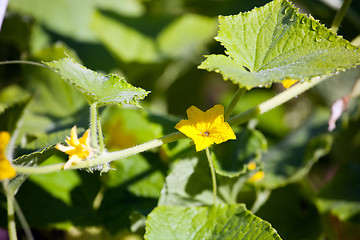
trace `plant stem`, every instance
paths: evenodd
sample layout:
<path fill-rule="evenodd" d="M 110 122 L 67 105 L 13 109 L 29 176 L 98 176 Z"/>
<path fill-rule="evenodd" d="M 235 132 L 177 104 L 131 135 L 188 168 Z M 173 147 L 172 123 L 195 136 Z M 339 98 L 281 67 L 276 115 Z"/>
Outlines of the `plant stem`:
<path fill-rule="evenodd" d="M 100 146 L 98 146 L 97 133 L 97 106 L 96 102 L 90 105 L 90 130 L 91 146 L 96 149 Z"/>
<path fill-rule="evenodd" d="M 17 64 L 25 64 L 37 66 L 41 67 L 48 68 L 48 66 L 44 64 L 37 62 L 30 61 L 20 60 L 13 60 L 9 61 L 4 61 L 0 62 L 0 65 Z"/>
<path fill-rule="evenodd" d="M 213 202 L 214 206 L 216 204 L 217 190 L 216 176 L 212 158 L 209 148 L 206 148 L 206 153 L 210 168 L 212 178 L 213 192 Z"/>
<path fill-rule="evenodd" d="M 102 128 L 100 118 L 98 113 L 97 116 L 97 130 L 99 138 L 100 152 L 103 152 L 105 150 L 104 139 L 102 131 Z"/>
<path fill-rule="evenodd" d="M 346 13 L 346 12 L 350 5 L 352 1 L 353 0 L 344 0 L 341 7 L 337 13 L 332 23 L 331 27 L 332 31 L 336 33 L 337 32 L 340 25 Z"/>
<path fill-rule="evenodd" d="M 243 123 L 255 117 L 275 108 L 280 105 L 288 101 L 294 97 L 297 96 L 328 78 L 328 76 L 324 76 L 322 77 L 314 78 L 309 82 L 305 82 L 297 84 L 283 92 L 251 109 L 228 120 L 228 122 L 231 126 L 235 126 Z"/>
<path fill-rule="evenodd" d="M 182 139 L 186 138 L 186 136 L 180 132 L 176 132 L 163 137 L 147 142 L 133 147 L 118 151 L 106 153 L 101 154 L 88 161 L 84 161 L 65 170 L 75 169 L 86 168 L 103 164 L 107 163 L 111 161 L 117 160 L 131 156 L 151 149 L 156 148 L 162 145 Z M 35 167 L 23 166 L 17 165 L 13 165 L 13 167 L 18 173 L 33 174 L 45 174 L 62 170 L 64 164 L 57 164 Z"/>
<path fill-rule="evenodd" d="M 224 121 L 227 121 L 231 115 L 234 109 L 242 95 L 245 93 L 246 89 L 244 88 L 239 88 L 233 97 L 231 101 L 227 107 L 225 111 L 224 117 Z"/>
<path fill-rule="evenodd" d="M 22 226 L 25 233 L 26 237 L 27 240 L 34 240 L 34 238 L 31 232 L 30 227 L 27 222 L 25 217 L 22 211 L 15 198 L 13 198 L 14 202 L 14 205 L 17 216 Z"/>
<path fill-rule="evenodd" d="M 8 180 L 5 180 L 3 183 L 3 188 L 4 188 L 7 200 L 7 208 L 8 226 L 9 240 L 17 240 L 16 226 L 15 219 L 14 203 L 14 199 L 12 191 L 9 189 L 8 184 Z"/>

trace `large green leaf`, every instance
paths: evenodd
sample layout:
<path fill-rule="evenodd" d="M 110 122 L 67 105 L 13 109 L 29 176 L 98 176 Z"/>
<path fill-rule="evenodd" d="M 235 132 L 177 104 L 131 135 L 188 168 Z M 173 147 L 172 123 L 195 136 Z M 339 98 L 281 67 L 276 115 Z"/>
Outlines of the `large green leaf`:
<path fill-rule="evenodd" d="M 130 104 L 137 105 L 138 100 L 143 99 L 149 92 L 142 89 L 134 87 L 122 78 L 114 74 L 106 75 L 101 74 L 88 69 L 78 63 L 74 59 L 70 58 L 64 58 L 58 61 L 53 61 L 46 64 L 60 74 L 62 78 L 72 84 L 84 94 L 90 103 L 96 102 L 97 105 L 118 104 L 120 105 L 125 104 Z"/>
<path fill-rule="evenodd" d="M 249 239 L 281 239 L 277 232 L 273 229 L 269 223 L 257 217 L 247 210 L 244 205 L 225 205 L 221 204 L 216 206 L 204 207 L 191 207 L 191 208 L 168 206 L 161 206 L 156 208 L 148 217 L 145 239 L 149 240 L 176 239 L 234 239 L 232 240 L 240 239 L 244 240 Z"/>
<path fill-rule="evenodd" d="M 250 89 L 257 86 L 268 86 L 275 81 L 281 81 L 288 78 L 300 80 L 308 80 L 312 77 L 335 73 L 339 71 L 353 67 L 360 62 L 360 50 L 312 18 L 300 13 L 286 0 L 276 0 L 260 8 L 233 16 L 219 16 L 220 28 L 217 38 L 226 49 L 227 55 L 210 55 L 198 68 L 221 73 L 225 80 L 230 79 L 235 83 Z"/>
<path fill-rule="evenodd" d="M 144 12 L 144 8 L 139 0 L 121 0 L 117 1 L 107 0 L 76 0 L 78 1 L 66 0 L 51 1 L 45 0 L 34 0 L 30 1 L 24 0 L 14 0 L 9 2 L 9 9 L 15 11 L 29 15 L 35 18 L 51 30 L 63 35 L 74 38 L 81 41 L 89 41 L 93 42 L 97 40 L 89 27 L 89 23 L 93 13 L 99 8 L 113 11 L 123 15 L 132 16 L 139 16 Z"/>

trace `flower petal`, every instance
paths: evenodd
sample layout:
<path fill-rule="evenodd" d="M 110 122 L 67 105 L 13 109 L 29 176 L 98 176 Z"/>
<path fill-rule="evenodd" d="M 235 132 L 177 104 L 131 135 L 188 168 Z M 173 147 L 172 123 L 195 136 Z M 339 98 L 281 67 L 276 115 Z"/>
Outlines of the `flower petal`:
<path fill-rule="evenodd" d="M 203 123 L 207 120 L 204 117 L 204 112 L 196 107 L 194 106 L 190 106 L 192 107 L 188 108 L 187 113 L 188 119 L 193 125 L 197 125 L 199 123 Z"/>
<path fill-rule="evenodd" d="M 210 123 L 209 125 L 209 129 L 210 129 L 217 126 L 218 125 L 222 124 L 224 121 L 224 107 L 221 105 L 215 105 L 215 106 L 211 108 L 205 112 L 205 117 L 206 121 Z"/>
<path fill-rule="evenodd" d="M 16 172 L 8 160 L 9 159 L 3 158 L 5 157 L 0 157 L 0 181 L 6 179 L 10 179 L 16 176 Z"/>
<path fill-rule="evenodd" d="M 0 154 L 3 155 L 5 154 L 5 150 L 7 145 L 10 140 L 10 133 L 6 131 L 1 131 L 0 134 Z"/>
<path fill-rule="evenodd" d="M 1 131 L 0 134 L 0 181 L 6 179 L 10 179 L 16 176 L 16 172 L 14 168 L 11 165 L 10 161 L 6 158 L 5 151 L 6 148 L 8 143 L 10 140 L 10 133 L 6 131 Z"/>
<path fill-rule="evenodd" d="M 200 151 L 206 148 L 211 146 L 214 142 L 212 138 L 208 137 L 200 136 L 196 136 L 198 137 L 193 138 L 193 140 L 195 144 L 196 151 Z"/>
<path fill-rule="evenodd" d="M 78 163 L 82 162 L 82 159 L 75 155 L 72 155 L 66 163 L 64 164 L 63 168 L 64 170 L 68 169 L 73 165 L 80 164 Z"/>
<path fill-rule="evenodd" d="M 86 130 L 82 137 L 79 139 L 80 144 L 86 144 L 84 145 L 89 146 L 90 142 L 90 136 L 89 138 L 90 134 L 90 129 L 89 129 L 87 130 Z"/>

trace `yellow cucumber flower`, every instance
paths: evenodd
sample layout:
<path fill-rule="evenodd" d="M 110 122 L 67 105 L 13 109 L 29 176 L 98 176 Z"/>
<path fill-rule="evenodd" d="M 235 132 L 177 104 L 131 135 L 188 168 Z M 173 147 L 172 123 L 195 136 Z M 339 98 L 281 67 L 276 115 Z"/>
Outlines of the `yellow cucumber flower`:
<path fill-rule="evenodd" d="M 77 132 L 77 128 L 75 125 L 71 130 L 71 136 L 66 138 L 66 142 L 69 146 L 65 146 L 61 144 L 57 144 L 55 148 L 69 155 L 69 160 L 65 163 L 63 168 L 66 169 L 70 168 L 73 164 L 77 164 L 84 160 L 88 157 L 93 153 L 93 150 L 90 145 L 90 139 L 89 137 L 90 133 L 90 129 L 87 130 L 79 140 L 78 137 Z"/>
<path fill-rule="evenodd" d="M 210 146 L 215 143 L 218 144 L 226 141 L 230 139 L 237 139 L 233 131 L 228 123 L 224 121 L 224 107 L 220 105 L 215 105 L 214 107 L 204 112 L 194 106 L 192 106 L 187 110 L 188 120 L 182 120 L 174 127 L 184 134 L 193 140 L 195 144 L 196 151 L 200 151 Z"/>
<path fill-rule="evenodd" d="M 254 183 L 252 182 L 256 182 L 264 179 L 265 175 L 265 173 L 264 172 L 260 170 L 260 171 L 257 172 L 248 179 L 248 181 Z"/>
<path fill-rule="evenodd" d="M 293 85 L 298 82 L 298 80 L 290 79 L 286 79 L 282 81 L 282 83 L 283 87 L 287 89 Z"/>
<path fill-rule="evenodd" d="M 0 134 L 0 181 L 4 180 L 5 179 L 10 179 L 16 176 L 16 172 L 12 166 L 11 167 L 10 161 L 6 158 L 5 151 L 7 145 L 10 139 L 10 135 L 9 132 L 3 131 L 1 131 Z"/>

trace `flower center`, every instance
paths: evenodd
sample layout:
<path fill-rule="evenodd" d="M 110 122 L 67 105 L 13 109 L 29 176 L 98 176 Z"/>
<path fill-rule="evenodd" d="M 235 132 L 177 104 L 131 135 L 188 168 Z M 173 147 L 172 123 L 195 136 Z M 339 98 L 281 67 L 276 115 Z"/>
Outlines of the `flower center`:
<path fill-rule="evenodd" d="M 202 136 L 207 137 L 211 134 L 209 132 L 205 131 L 206 132 L 201 132 L 200 135 Z"/>

